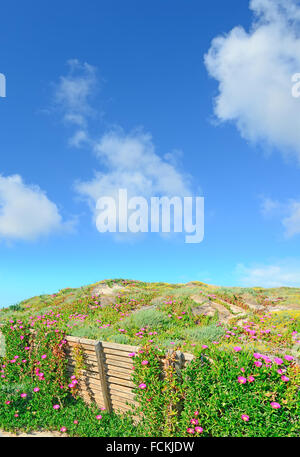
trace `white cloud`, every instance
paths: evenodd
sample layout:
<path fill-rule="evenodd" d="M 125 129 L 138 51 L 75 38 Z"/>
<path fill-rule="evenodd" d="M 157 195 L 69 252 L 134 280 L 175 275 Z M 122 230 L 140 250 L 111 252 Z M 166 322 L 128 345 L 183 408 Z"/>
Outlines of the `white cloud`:
<path fill-rule="evenodd" d="M 300 234 L 300 201 L 290 199 L 286 202 L 279 202 L 267 197 L 262 199 L 261 209 L 262 213 L 265 217 L 272 218 L 276 218 L 281 220 L 281 223 L 284 229 L 284 237 L 289 238 Z"/>
<path fill-rule="evenodd" d="M 289 212 L 288 216 L 283 219 L 282 223 L 285 229 L 285 235 L 289 238 L 300 234 L 300 201 L 291 201 L 289 204 Z"/>
<path fill-rule="evenodd" d="M 235 271 L 241 285 L 247 287 L 264 287 L 268 288 L 275 287 L 300 287 L 300 266 L 299 261 L 289 260 L 288 260 L 272 265 L 260 265 L 252 267 L 247 267 L 242 264 L 237 265 L 236 272 Z"/>
<path fill-rule="evenodd" d="M 74 126 L 78 129 L 73 136 L 69 140 L 70 146 L 79 147 L 85 142 L 89 141 L 87 129 L 88 119 L 97 115 L 90 103 L 90 99 L 94 96 L 97 89 L 98 83 L 96 68 L 88 63 L 81 63 L 76 59 L 72 59 L 67 62 L 69 69 L 69 73 L 65 76 L 59 77 L 59 83 L 55 85 L 54 101 L 56 105 L 62 112 L 64 122 Z"/>
<path fill-rule="evenodd" d="M 237 127 L 243 138 L 255 142 L 261 142 L 273 147 L 280 149 L 283 154 L 292 154 L 300 161 L 300 98 L 292 98 L 292 85 L 291 78 L 294 73 L 300 72 L 300 6 L 297 0 L 251 0 L 250 7 L 254 14 L 252 26 L 248 33 L 243 27 L 237 26 L 224 36 L 219 36 L 214 39 L 208 52 L 205 56 L 205 64 L 210 75 L 219 82 L 219 93 L 215 99 L 214 111 L 216 116 L 221 122 L 232 121 Z"/>
<path fill-rule="evenodd" d="M 15 239 L 28 240 L 32 240 L 42 235 L 46 235 L 53 231 L 63 229 L 66 227 L 56 205 L 48 199 L 44 192 L 37 186 L 25 185 L 20 175 L 14 175 L 6 177 L 0 175 L 0 239 L 11 240 Z"/>
<path fill-rule="evenodd" d="M 100 197 L 114 197 L 118 207 L 119 189 L 126 189 L 128 198 L 139 196 L 149 199 L 156 196 L 179 197 L 193 196 L 190 176 L 180 170 L 180 157 L 183 153 L 177 149 L 161 156 L 157 153 L 150 134 L 139 129 L 127 134 L 118 126 L 102 134 L 97 140 L 89 132 L 90 113 L 98 114 L 91 106 L 89 100 L 97 86 L 96 69 L 87 63 L 83 65 L 75 59 L 71 64 L 71 71 L 67 77 L 61 77 L 56 94 L 56 101 L 63 110 L 65 120 L 71 122 L 75 128 L 75 132 L 69 140 L 69 146 L 79 147 L 84 143 L 99 160 L 99 167 L 91 179 L 84 181 L 76 181 L 75 190 L 90 206 L 94 219 L 96 219 L 98 214 L 96 207 L 97 202 Z"/>
<path fill-rule="evenodd" d="M 98 198 L 104 196 L 112 196 L 117 198 L 118 190 L 122 188 L 127 189 L 128 197 L 137 196 L 143 196 L 147 198 L 160 195 L 171 196 L 192 196 L 190 177 L 176 168 L 170 161 L 163 159 L 157 154 L 150 134 L 139 131 L 129 134 L 125 134 L 122 130 L 108 132 L 103 135 L 99 141 L 94 144 L 94 152 L 106 169 L 105 172 L 96 172 L 94 178 L 89 181 L 77 183 L 76 189 L 80 194 L 88 199 L 93 209 Z"/>

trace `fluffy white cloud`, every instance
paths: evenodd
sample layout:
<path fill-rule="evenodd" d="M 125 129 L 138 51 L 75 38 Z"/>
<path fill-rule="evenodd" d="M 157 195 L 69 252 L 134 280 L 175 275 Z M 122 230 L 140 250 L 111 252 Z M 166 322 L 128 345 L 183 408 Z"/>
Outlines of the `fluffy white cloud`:
<path fill-rule="evenodd" d="M 300 234 L 300 202 L 298 201 L 291 201 L 289 204 L 289 211 L 288 216 L 283 219 L 282 223 L 285 228 L 285 233 L 288 238 L 295 236 Z"/>
<path fill-rule="evenodd" d="M 37 186 L 27 186 L 19 175 L 14 175 L 6 177 L 0 175 L 0 239 L 14 239 L 31 240 L 36 238 L 41 235 L 49 234 L 50 232 L 64 228 L 64 223 L 56 205 L 50 201 L 41 189 Z"/>
<path fill-rule="evenodd" d="M 93 208 L 99 197 L 106 196 L 112 196 L 117 198 L 118 190 L 122 188 L 127 189 L 128 197 L 137 196 L 143 196 L 147 198 L 160 195 L 171 196 L 192 196 L 189 176 L 177 169 L 174 164 L 167 160 L 162 158 L 157 154 L 150 134 L 138 132 L 127 134 L 120 130 L 104 134 L 100 140 L 94 144 L 94 152 L 106 169 L 105 172 L 96 172 L 94 178 L 89 181 L 77 183 L 76 188 L 81 195 L 88 198 Z"/>
<path fill-rule="evenodd" d="M 300 266 L 299 262 L 289 260 L 273 265 L 262 265 L 251 267 L 247 267 L 242 264 L 239 264 L 236 269 L 236 274 L 241 285 L 247 287 L 264 287 L 268 288 L 275 287 L 300 287 Z"/>
<path fill-rule="evenodd" d="M 281 223 L 284 228 L 284 234 L 286 238 L 290 238 L 296 235 L 300 235 L 300 201 L 293 200 L 289 200 L 284 203 L 274 200 L 270 198 L 262 198 L 261 210 L 264 216 L 270 218 L 276 218 L 281 220 Z"/>
<path fill-rule="evenodd" d="M 256 142 L 261 142 L 280 149 L 283 154 L 292 154 L 300 161 L 300 99 L 292 97 L 292 75 L 300 72 L 300 6 L 298 0 L 250 0 L 250 8 L 254 14 L 252 26 L 248 33 L 242 26 L 237 26 L 224 36 L 219 36 L 214 39 L 208 52 L 205 56 L 205 64 L 210 75 L 219 82 L 219 92 L 215 100 L 214 112 L 220 121 L 230 121 L 234 122 L 240 133 L 245 139 Z"/>
<path fill-rule="evenodd" d="M 66 76 L 61 76 L 58 83 L 55 87 L 54 100 L 55 104 L 62 112 L 64 122 L 74 126 L 78 129 L 68 141 L 71 146 L 79 147 L 84 143 L 89 141 L 87 127 L 88 119 L 96 114 L 95 110 L 91 107 L 90 100 L 94 95 L 97 89 L 98 83 L 96 72 L 96 68 L 87 63 L 81 63 L 76 59 L 68 60 L 69 72 Z"/>

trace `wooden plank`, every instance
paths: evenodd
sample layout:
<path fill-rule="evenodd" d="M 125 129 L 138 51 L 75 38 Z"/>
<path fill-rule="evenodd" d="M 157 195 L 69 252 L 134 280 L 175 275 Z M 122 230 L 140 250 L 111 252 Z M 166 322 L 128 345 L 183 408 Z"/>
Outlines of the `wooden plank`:
<path fill-rule="evenodd" d="M 131 380 L 132 372 L 132 371 L 123 372 L 117 371 L 110 369 L 107 370 L 107 375 L 110 376 L 116 377 L 117 378 Z"/>
<path fill-rule="evenodd" d="M 109 384 L 115 384 L 129 387 L 134 388 L 135 386 L 135 384 L 131 381 L 127 379 L 116 378 L 111 376 L 107 376 L 107 381 L 108 379 Z"/>
<path fill-rule="evenodd" d="M 98 342 L 95 346 L 98 362 L 98 368 L 102 390 L 103 395 L 104 399 L 104 405 L 108 412 L 112 412 L 112 407 L 109 392 L 109 388 L 107 382 L 106 375 L 106 371 L 104 363 L 104 359 L 103 350 L 101 342 Z"/>
<path fill-rule="evenodd" d="M 111 360 L 123 363 L 126 363 L 128 367 L 132 367 L 133 365 L 134 364 L 127 359 L 127 358 L 119 356 L 109 354 L 105 354 L 105 359 L 106 363 L 110 363 L 108 362 L 111 361 Z"/>
<path fill-rule="evenodd" d="M 78 394 L 83 398 L 88 398 L 96 400 L 97 399 L 98 401 L 102 401 L 104 405 L 104 399 L 102 394 L 100 393 L 102 392 L 97 392 L 81 390 L 82 391 L 78 391 Z"/>
<path fill-rule="evenodd" d="M 102 345 L 103 349 L 108 348 L 113 349 L 117 349 L 131 353 L 131 352 L 135 352 L 137 353 L 140 348 L 140 347 L 136 346 L 121 344 L 108 342 L 104 342 L 103 340 Z"/>
<path fill-rule="evenodd" d="M 113 401 L 112 404 L 114 409 L 116 410 L 120 410 L 125 412 L 129 411 L 133 411 L 133 408 L 131 406 L 124 403 L 121 403 L 117 401 Z"/>
<path fill-rule="evenodd" d="M 97 340 L 87 339 L 86 338 L 70 336 L 69 335 L 65 337 L 65 338 L 67 342 L 73 344 L 71 343 L 80 344 L 85 344 L 90 346 L 91 345 L 96 346 L 94 345 L 98 342 Z"/>
<path fill-rule="evenodd" d="M 103 401 L 104 403 L 104 398 L 102 394 L 100 393 L 96 393 L 84 391 L 79 391 L 81 392 L 78 392 L 81 397 L 86 398 L 93 399 L 97 399 L 99 401 Z"/>
<path fill-rule="evenodd" d="M 67 349 L 71 349 L 77 346 L 79 346 L 80 349 L 84 351 L 94 351 L 94 345 L 87 344 L 83 344 L 67 343 L 65 347 Z"/>
<path fill-rule="evenodd" d="M 92 361 L 86 360 L 88 361 L 84 361 L 84 365 L 85 365 L 87 369 L 91 369 L 91 371 L 96 371 L 98 370 L 98 366 L 97 361 Z M 75 361 L 73 361 L 69 360 L 68 364 L 75 367 Z"/>
<path fill-rule="evenodd" d="M 134 359 L 134 357 L 131 357 L 129 356 L 130 352 L 117 349 L 106 348 L 105 350 L 104 348 L 104 353 L 105 355 L 108 354 L 116 355 L 122 357 L 124 357 L 130 360 Z"/>
<path fill-rule="evenodd" d="M 108 366 L 106 363 L 106 368 L 107 372 L 109 370 L 117 372 L 121 374 L 122 374 L 126 375 L 131 376 L 134 371 L 132 368 L 126 367 L 121 367 L 117 365 L 113 365 L 109 364 Z"/>
<path fill-rule="evenodd" d="M 117 401 L 121 403 L 125 403 L 127 402 L 133 405 L 134 406 L 139 406 L 139 404 L 138 402 L 131 399 L 127 399 L 124 397 L 119 396 L 114 394 L 114 395 L 111 396 L 112 402 L 115 401 Z"/>
<path fill-rule="evenodd" d="M 132 394 L 133 394 L 133 389 L 127 386 L 123 386 L 118 384 L 112 384 L 114 383 L 110 384 L 110 391 L 121 392 Z"/>
<path fill-rule="evenodd" d="M 90 349 L 82 349 L 83 356 L 89 357 L 90 356 L 95 356 L 95 352 L 94 348 Z M 66 355 L 70 356 L 74 356 L 74 351 L 72 347 L 67 347 L 63 349 L 65 350 Z"/>
<path fill-rule="evenodd" d="M 82 370 L 84 369 L 79 370 L 80 374 L 80 376 L 89 376 L 98 379 L 100 379 L 100 376 L 97 370 L 98 370 L 97 368 L 94 370 L 89 369 L 85 370 Z M 75 365 L 72 365 L 68 364 L 67 367 L 67 372 L 72 374 L 73 375 L 74 373 Z"/>
<path fill-rule="evenodd" d="M 100 379 L 96 379 L 84 377 L 80 379 L 78 383 L 79 386 L 85 386 L 93 388 L 100 390 L 102 389 Z"/>
<path fill-rule="evenodd" d="M 106 357 L 105 359 L 105 363 L 106 367 L 112 367 L 114 366 L 129 369 L 129 370 L 133 371 L 133 365 L 129 363 L 120 361 L 120 360 L 111 359 Z"/>
<path fill-rule="evenodd" d="M 118 386 L 115 388 L 113 384 L 110 387 L 110 392 L 111 396 L 113 395 L 122 397 L 123 398 L 130 400 L 134 400 L 136 396 L 134 392 L 123 392 L 118 389 Z"/>

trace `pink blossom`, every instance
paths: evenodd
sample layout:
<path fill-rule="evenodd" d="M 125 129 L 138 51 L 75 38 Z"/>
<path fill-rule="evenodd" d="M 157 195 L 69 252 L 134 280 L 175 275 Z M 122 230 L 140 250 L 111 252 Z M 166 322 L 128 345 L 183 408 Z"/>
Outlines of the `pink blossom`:
<path fill-rule="evenodd" d="M 240 376 L 238 378 L 238 382 L 242 384 L 244 384 L 248 381 L 247 380 L 245 377 Z"/>
<path fill-rule="evenodd" d="M 249 416 L 244 414 L 242 415 L 241 416 L 242 420 L 246 422 L 250 421 L 249 420 Z"/>
<path fill-rule="evenodd" d="M 196 428 L 195 426 L 195 431 L 198 433 L 202 433 L 203 432 L 203 428 L 199 426 L 197 426 Z"/>
<path fill-rule="evenodd" d="M 290 361 L 294 360 L 294 357 L 293 357 L 289 355 L 285 355 L 284 358 L 285 360 Z"/>
<path fill-rule="evenodd" d="M 277 365 L 281 365 L 283 362 L 284 361 L 280 358 L 275 357 L 274 360 L 274 361 Z"/>
<path fill-rule="evenodd" d="M 190 423 L 193 425 L 198 425 L 199 423 L 198 419 L 193 418 L 193 419 L 190 420 Z"/>
<path fill-rule="evenodd" d="M 57 410 L 61 407 L 57 404 L 55 404 L 54 406 L 53 404 L 53 409 Z"/>
<path fill-rule="evenodd" d="M 144 389 L 147 387 L 145 383 L 141 383 L 139 386 L 139 388 Z"/>
<path fill-rule="evenodd" d="M 271 402 L 270 404 L 273 409 L 277 409 L 281 408 L 281 405 L 279 403 L 275 402 Z"/>

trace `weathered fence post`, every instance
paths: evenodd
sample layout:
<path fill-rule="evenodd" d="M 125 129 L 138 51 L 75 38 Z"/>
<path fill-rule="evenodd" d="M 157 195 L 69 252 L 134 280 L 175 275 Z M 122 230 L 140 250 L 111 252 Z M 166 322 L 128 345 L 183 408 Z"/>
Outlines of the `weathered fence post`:
<path fill-rule="evenodd" d="M 105 367 L 104 360 L 103 350 L 101 341 L 98 341 L 95 346 L 95 350 L 97 359 L 98 368 L 103 396 L 104 403 L 105 407 L 108 412 L 112 412 L 112 405 L 108 386 Z"/>

